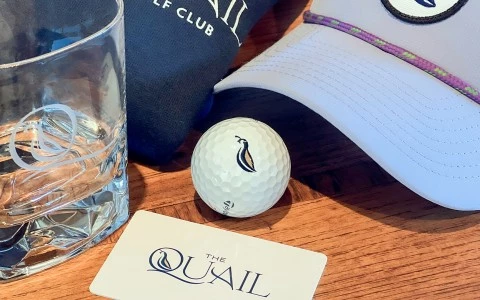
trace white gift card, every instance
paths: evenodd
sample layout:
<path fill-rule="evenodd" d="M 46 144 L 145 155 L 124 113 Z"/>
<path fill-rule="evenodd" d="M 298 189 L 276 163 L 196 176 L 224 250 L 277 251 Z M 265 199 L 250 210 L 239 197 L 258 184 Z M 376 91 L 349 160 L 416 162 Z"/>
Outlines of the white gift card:
<path fill-rule="evenodd" d="M 198 224 L 143 211 L 139 211 L 135 214 L 89 288 L 92 293 L 114 299 L 209 299 L 234 299 L 311 300 L 328 260 L 324 254 L 309 251 Z"/>

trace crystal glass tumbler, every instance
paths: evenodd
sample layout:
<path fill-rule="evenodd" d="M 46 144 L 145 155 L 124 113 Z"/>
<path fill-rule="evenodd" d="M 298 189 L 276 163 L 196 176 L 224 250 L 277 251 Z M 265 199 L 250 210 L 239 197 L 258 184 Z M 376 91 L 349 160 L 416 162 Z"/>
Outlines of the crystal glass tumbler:
<path fill-rule="evenodd" d="M 125 223 L 128 217 L 128 198 L 126 134 L 123 5 L 121 0 L 1 0 L 0 5 L 0 282 L 16 279 L 51 267 L 76 255 L 102 240 Z"/>

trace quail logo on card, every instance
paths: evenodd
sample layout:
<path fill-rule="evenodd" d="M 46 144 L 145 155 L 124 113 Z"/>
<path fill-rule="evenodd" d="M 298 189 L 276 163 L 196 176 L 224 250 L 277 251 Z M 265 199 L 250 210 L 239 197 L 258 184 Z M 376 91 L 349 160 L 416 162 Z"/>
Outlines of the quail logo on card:
<path fill-rule="evenodd" d="M 202 257 L 197 257 L 186 255 L 178 249 L 167 247 L 156 249 L 149 257 L 149 263 L 152 268 L 147 271 L 159 272 L 166 275 L 185 284 L 192 285 L 198 285 L 207 284 L 212 286 L 212 288 L 219 288 L 222 286 L 233 293 L 245 293 L 258 298 L 269 298 L 268 286 L 264 286 L 262 279 L 263 274 L 243 268 L 234 267 L 228 264 L 227 258 L 217 256 L 207 253 Z M 224 297 L 228 300 L 228 294 Z"/>
<path fill-rule="evenodd" d="M 407 22 L 419 24 L 428 24 L 438 22 L 446 19 L 457 13 L 469 0 L 381 0 L 384 5 L 393 15 L 402 20 Z"/>
<path fill-rule="evenodd" d="M 185 299 L 274 300 L 312 299 L 327 263 L 327 257 L 323 254 L 268 241 L 212 227 L 165 216 L 145 211 L 137 211 L 130 222 L 90 286 L 91 293 L 112 299 L 132 300 L 145 299 Z"/>
<path fill-rule="evenodd" d="M 207 1 L 215 15 L 215 19 L 220 19 L 230 30 L 238 42 L 238 46 L 242 46 L 237 32 L 243 15 L 248 8 L 245 0 L 200 0 L 203 1 Z M 204 32 L 206 36 L 211 36 L 215 33 L 215 28 L 212 24 L 211 20 L 207 20 L 204 16 L 198 16 L 196 11 L 191 11 L 189 8 L 175 5 L 175 0 L 153 0 L 153 4 L 165 10 L 170 10 L 176 14 L 179 19 L 194 26 L 199 30 Z"/>

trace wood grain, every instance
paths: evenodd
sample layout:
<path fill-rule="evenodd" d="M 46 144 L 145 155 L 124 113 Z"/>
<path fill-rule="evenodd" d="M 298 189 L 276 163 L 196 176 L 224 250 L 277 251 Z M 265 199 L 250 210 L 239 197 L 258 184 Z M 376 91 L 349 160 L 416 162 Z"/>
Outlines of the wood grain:
<path fill-rule="evenodd" d="M 347 138 L 322 118 L 295 101 L 279 95 L 256 90 L 237 90 L 220 94 L 210 116 L 196 127 L 169 165 L 152 167 L 131 162 L 129 168 L 131 204 L 131 213 L 141 209 L 306 249 L 325 253 L 329 259 L 326 271 L 316 291 L 315 299 L 478 299 L 480 295 L 480 214 L 452 211 L 436 205 L 419 197 L 392 178 Z M 191 154 L 196 142 L 206 128 L 218 121 L 235 116 L 253 117 L 268 123 L 284 138 L 292 158 L 292 178 L 286 193 L 274 208 L 257 217 L 241 220 L 226 218 L 212 211 L 199 199 L 192 184 L 189 167 Z M 2 285 L 0 289 L 0 299 L 99 299 L 88 292 L 88 287 L 123 230 L 124 226 L 100 244 L 81 255 L 59 266 L 20 281 Z M 284 0 L 261 20 L 236 60 L 235 66 L 239 66 L 267 47 L 297 24 L 302 11 L 311 1 Z"/>

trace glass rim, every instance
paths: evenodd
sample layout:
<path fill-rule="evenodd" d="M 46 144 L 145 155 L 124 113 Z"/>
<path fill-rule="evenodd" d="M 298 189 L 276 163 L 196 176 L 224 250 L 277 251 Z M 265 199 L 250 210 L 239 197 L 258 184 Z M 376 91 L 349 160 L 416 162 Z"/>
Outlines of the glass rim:
<path fill-rule="evenodd" d="M 98 31 L 82 39 L 71 44 L 56 50 L 41 55 L 18 61 L 4 64 L 0 64 L 0 70 L 8 69 L 18 67 L 40 61 L 57 55 L 70 50 L 71 49 L 95 39 L 111 29 L 118 24 L 119 21 L 123 18 L 124 10 L 124 5 L 123 0 L 114 0 L 117 4 L 117 12 L 114 18 L 106 25 Z"/>

